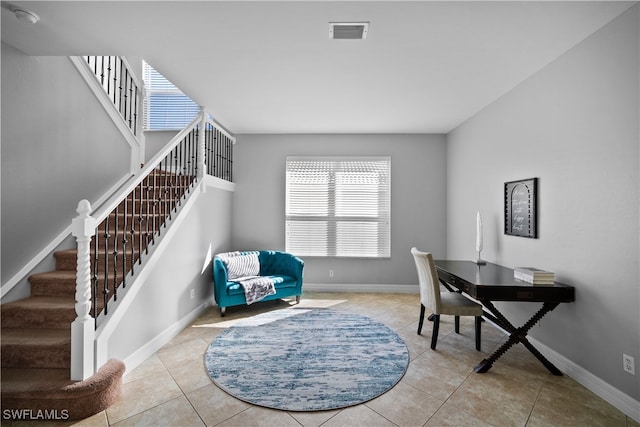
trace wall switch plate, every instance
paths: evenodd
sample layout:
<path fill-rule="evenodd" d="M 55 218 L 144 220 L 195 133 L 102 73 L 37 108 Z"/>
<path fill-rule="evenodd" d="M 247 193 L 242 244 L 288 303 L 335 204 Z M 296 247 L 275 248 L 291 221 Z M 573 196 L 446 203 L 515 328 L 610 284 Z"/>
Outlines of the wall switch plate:
<path fill-rule="evenodd" d="M 190 296 L 192 300 L 195 296 L 195 290 L 193 289 L 191 289 Z"/>
<path fill-rule="evenodd" d="M 334 270 L 329 270 L 329 277 L 334 277 Z"/>
<path fill-rule="evenodd" d="M 624 370 L 632 375 L 635 375 L 635 366 L 634 359 L 633 357 L 626 354 L 623 354 L 623 368 Z"/>

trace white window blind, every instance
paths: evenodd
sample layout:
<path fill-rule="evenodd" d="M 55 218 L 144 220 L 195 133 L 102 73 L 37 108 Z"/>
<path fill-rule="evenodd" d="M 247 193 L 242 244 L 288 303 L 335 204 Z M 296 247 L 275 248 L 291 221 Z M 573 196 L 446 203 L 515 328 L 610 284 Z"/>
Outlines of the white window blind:
<path fill-rule="evenodd" d="M 390 195 L 391 157 L 287 157 L 286 166 L 286 250 L 300 256 L 390 258 Z"/>
<path fill-rule="evenodd" d="M 200 111 L 200 107 L 161 74 L 147 63 L 143 61 L 143 78 L 146 88 L 145 107 L 145 130 L 181 130 L 191 123 L 196 117 Z"/>

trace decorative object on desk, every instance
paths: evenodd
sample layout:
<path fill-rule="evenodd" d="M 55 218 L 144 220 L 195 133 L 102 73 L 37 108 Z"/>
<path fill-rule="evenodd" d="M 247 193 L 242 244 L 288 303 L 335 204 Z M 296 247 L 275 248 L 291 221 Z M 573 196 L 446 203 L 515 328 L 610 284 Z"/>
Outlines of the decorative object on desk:
<path fill-rule="evenodd" d="M 398 335 L 382 323 L 358 314 L 329 309 L 286 308 L 256 315 L 239 321 L 219 335 L 211 344 L 205 354 L 205 366 L 210 377 L 218 387 L 239 399 L 258 406 L 289 411 L 316 411 L 342 408 L 366 402 L 386 392 L 401 380 L 409 364 L 409 354 L 406 345 Z"/>
<path fill-rule="evenodd" d="M 537 238 L 537 178 L 529 178 L 531 179 L 507 182 L 504 185 L 504 213 L 505 217 L 504 228 L 505 235 L 511 235 L 532 238 Z"/>
<path fill-rule="evenodd" d="M 477 211 L 476 220 L 476 250 L 478 254 L 478 259 L 474 262 L 479 265 L 485 265 L 487 262 L 481 259 L 481 252 L 483 248 L 483 232 L 482 221 L 481 216 L 479 211 Z"/>
<path fill-rule="evenodd" d="M 514 278 L 520 280 L 530 283 L 535 284 L 553 284 L 555 279 L 554 273 L 536 268 L 532 267 L 514 267 Z"/>

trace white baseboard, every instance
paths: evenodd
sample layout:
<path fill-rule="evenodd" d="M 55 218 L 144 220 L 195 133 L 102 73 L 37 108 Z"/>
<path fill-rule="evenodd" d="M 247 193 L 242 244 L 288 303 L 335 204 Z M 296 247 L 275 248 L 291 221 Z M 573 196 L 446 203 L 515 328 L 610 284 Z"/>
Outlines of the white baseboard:
<path fill-rule="evenodd" d="M 630 396 L 622 392 L 560 354 L 543 344 L 528 335 L 529 341 L 548 359 L 559 369 L 564 373 L 588 389 L 635 421 L 640 423 L 640 401 L 634 399 Z"/>
<path fill-rule="evenodd" d="M 528 335 L 528 340 L 537 347 L 544 356 L 563 372 L 635 421 L 640 423 L 640 402 L 627 395 L 555 351 Z M 304 290 L 314 292 L 363 292 L 386 293 L 419 293 L 419 287 L 415 285 L 348 284 L 304 283 Z"/>
<path fill-rule="evenodd" d="M 419 293 L 419 289 L 418 285 L 382 284 L 358 284 L 314 283 L 309 283 L 305 282 L 303 286 L 303 291 L 320 292 L 352 292 L 357 293 L 361 292 L 366 293 Z"/>
<path fill-rule="evenodd" d="M 211 305 L 211 301 L 205 301 L 181 319 L 170 326 L 155 337 L 126 358 L 124 361 L 126 368 L 125 376 L 162 348 L 166 344 L 194 321 Z"/>

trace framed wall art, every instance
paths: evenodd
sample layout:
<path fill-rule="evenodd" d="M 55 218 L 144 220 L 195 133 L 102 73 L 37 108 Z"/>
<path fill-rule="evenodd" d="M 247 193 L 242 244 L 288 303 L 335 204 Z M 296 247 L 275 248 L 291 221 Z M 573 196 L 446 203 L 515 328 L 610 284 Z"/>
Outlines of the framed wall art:
<path fill-rule="evenodd" d="M 538 238 L 537 215 L 537 202 L 538 178 L 531 178 L 529 179 L 507 182 L 504 185 L 504 234 L 509 235 L 531 238 Z"/>

